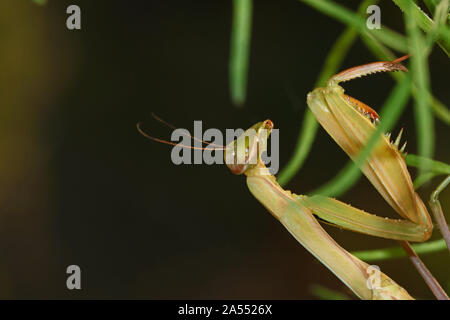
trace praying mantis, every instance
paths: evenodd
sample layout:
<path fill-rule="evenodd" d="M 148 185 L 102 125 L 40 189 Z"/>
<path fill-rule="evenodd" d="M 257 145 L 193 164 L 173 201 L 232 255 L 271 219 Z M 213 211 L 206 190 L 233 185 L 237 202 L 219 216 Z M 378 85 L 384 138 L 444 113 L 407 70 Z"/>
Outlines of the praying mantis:
<path fill-rule="evenodd" d="M 431 235 L 433 228 L 430 216 L 424 204 L 415 191 L 402 154 L 404 147 L 399 150 L 400 134 L 393 143 L 389 137 L 382 135 L 360 169 L 393 209 L 404 219 L 400 220 L 381 217 L 360 210 L 338 200 L 319 195 L 310 196 L 298 195 L 282 188 L 261 159 L 267 148 L 267 140 L 274 125 L 271 120 L 265 120 L 254 125 L 223 149 L 225 161 L 232 173 L 245 175 L 248 188 L 254 197 L 287 229 L 297 241 L 332 272 L 361 299 L 385 300 L 390 299 L 413 299 L 406 290 L 382 272 L 378 274 L 378 284 L 374 285 L 371 278 L 371 266 L 354 256 L 339 245 L 322 227 L 319 221 L 360 233 L 390 239 L 421 242 L 426 241 Z M 407 71 L 401 63 L 406 57 L 388 62 L 376 62 L 348 69 L 335 75 L 328 80 L 326 87 L 313 90 L 307 97 L 307 104 L 319 122 L 335 141 L 352 159 L 356 158 L 376 129 L 379 118 L 376 112 L 365 104 L 345 94 L 339 83 L 378 72 Z M 151 136 L 150 138 L 159 142 L 164 142 Z"/>
<path fill-rule="evenodd" d="M 256 165 L 241 172 L 247 176 L 247 184 L 251 192 L 286 228 L 305 248 L 327 267 L 361 299 L 413 299 L 408 293 L 385 274 L 381 273 L 381 285 L 377 287 L 368 286 L 370 266 L 355 257 L 336 243 L 319 224 L 318 219 L 339 227 L 371 235 L 390 239 L 414 241 L 425 241 L 430 237 L 432 230 L 432 223 L 426 208 L 419 196 L 415 193 L 411 179 L 398 146 L 400 138 L 393 143 L 386 137 L 382 136 L 361 169 L 375 187 L 386 200 L 405 220 L 388 219 L 367 213 L 337 200 L 318 195 L 310 197 L 297 195 L 282 189 L 274 177 L 269 174 L 261 160 Z M 307 95 L 307 104 L 319 122 L 338 144 L 350 157 L 355 158 L 364 146 L 367 140 L 376 130 L 375 126 L 379 119 L 377 114 L 365 104 L 344 94 L 344 90 L 338 83 L 372 73 L 401 70 L 406 71 L 399 61 L 389 62 L 378 62 L 348 69 L 330 78 L 325 88 L 318 88 Z M 255 126 L 269 130 L 273 128 L 271 121 L 267 120 Z M 246 142 L 238 140 L 233 144 L 238 145 Z"/>

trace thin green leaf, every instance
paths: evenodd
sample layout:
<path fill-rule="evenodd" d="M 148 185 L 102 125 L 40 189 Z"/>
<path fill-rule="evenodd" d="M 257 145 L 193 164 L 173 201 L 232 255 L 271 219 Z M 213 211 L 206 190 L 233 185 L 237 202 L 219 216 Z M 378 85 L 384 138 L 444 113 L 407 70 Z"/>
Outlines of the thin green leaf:
<path fill-rule="evenodd" d="M 231 99 L 235 106 L 241 106 L 245 103 L 248 71 L 248 67 L 250 50 L 251 28 L 252 12 L 252 0 L 233 0 L 233 20 L 232 25 L 231 48 L 229 67 L 229 75 Z"/>
<path fill-rule="evenodd" d="M 406 253 L 402 248 L 398 247 L 394 247 L 388 248 L 374 250 L 370 250 L 358 251 L 352 252 L 353 255 L 364 261 L 368 262 L 380 260 L 387 260 L 397 258 L 407 257 Z M 412 246 L 417 254 L 428 254 L 437 252 L 442 251 L 447 249 L 444 239 L 433 241 L 429 241 L 424 243 L 416 244 L 412 245 Z"/>
<path fill-rule="evenodd" d="M 424 0 L 424 2 L 429 11 L 433 13 L 435 12 L 436 7 L 439 2 L 439 0 Z"/>
<path fill-rule="evenodd" d="M 426 39 L 427 54 L 431 52 L 433 45 L 438 39 L 440 34 L 444 34 L 449 31 L 446 31 L 447 27 L 446 23 L 447 23 L 448 12 L 449 6 L 449 0 L 442 0 L 436 8 L 434 16 L 435 18 L 433 27 L 430 32 L 428 32 Z"/>
<path fill-rule="evenodd" d="M 371 34 L 384 44 L 396 50 L 406 53 L 408 49 L 405 37 L 383 25 L 380 29 L 375 29 L 371 30 L 366 27 L 366 19 L 354 13 L 350 10 L 334 2 L 327 0 L 299 0 L 311 6 L 325 14 L 330 16 L 348 25 L 356 28 L 361 33 Z"/>
<path fill-rule="evenodd" d="M 300 169 L 307 157 L 310 151 L 316 135 L 318 127 L 317 121 L 311 111 L 309 109 L 305 111 L 304 118 L 301 127 L 299 137 L 295 149 L 294 154 L 287 164 L 280 173 L 277 180 L 281 186 L 285 186 Z"/>
<path fill-rule="evenodd" d="M 417 189 L 430 180 L 439 175 L 450 175 L 450 165 L 445 163 L 427 158 L 425 158 L 412 154 L 408 154 L 405 159 L 408 166 L 419 167 L 420 163 L 427 162 L 427 166 L 429 169 L 429 171 L 418 175 L 414 182 L 414 188 Z"/>
<path fill-rule="evenodd" d="M 375 57 L 381 61 L 390 61 L 395 59 L 396 57 L 390 50 L 372 36 L 370 35 L 361 34 L 361 38 L 368 49 L 373 53 Z M 432 97 L 431 106 L 435 116 L 445 123 L 450 125 L 450 112 L 448 108 L 437 99 L 434 97 Z M 392 77 L 398 81 L 402 81 L 405 75 L 402 73 L 390 73 Z M 415 85 L 413 84 L 412 88 L 411 88 L 413 96 L 416 97 L 418 93 Z"/>
<path fill-rule="evenodd" d="M 436 13 L 436 9 L 439 4 L 442 4 L 442 0 L 423 0 L 423 1 L 428 9 L 430 13 L 434 14 Z M 450 22 L 450 15 L 448 15 L 448 10 L 447 12 L 447 16 L 446 18 L 447 22 Z"/>
<path fill-rule="evenodd" d="M 435 24 L 433 20 L 424 12 L 411 0 L 392 0 L 406 15 L 410 14 L 415 23 L 424 31 L 428 33 L 432 32 L 433 29 L 437 30 L 437 41 L 446 54 L 450 56 L 450 31 L 446 28 L 441 28 L 435 29 Z"/>
<path fill-rule="evenodd" d="M 307 108 L 304 117 L 295 149 L 294 154 L 287 164 L 280 173 L 278 177 L 278 182 L 284 187 L 300 169 L 308 155 L 317 132 L 318 124 L 312 112 Z M 357 29 L 349 25 L 338 38 L 330 50 L 327 56 L 324 64 L 316 82 L 314 87 L 320 87 L 325 86 L 327 80 L 338 71 L 347 53 L 357 38 Z M 364 0 L 358 8 L 358 14 L 363 14 L 368 6 L 377 3 L 379 0 Z"/>
<path fill-rule="evenodd" d="M 426 173 L 421 174 L 415 179 L 413 183 L 414 187 L 416 190 L 429 181 L 439 174 L 437 174 L 434 172 L 424 172 Z"/>
<path fill-rule="evenodd" d="M 413 16 L 414 20 L 417 21 L 417 22 L 421 29 L 422 29 L 426 32 L 430 32 L 432 28 L 434 23 L 432 19 L 415 4 L 414 1 L 408 0 L 393 0 L 394 3 L 406 14 L 410 11 Z"/>
<path fill-rule="evenodd" d="M 435 173 L 439 175 L 449 175 L 450 173 L 450 165 L 447 164 L 443 162 L 438 161 L 428 158 L 412 154 L 407 154 L 405 160 L 408 166 L 419 167 L 421 163 L 425 163 L 429 170 L 431 172 Z"/>
<path fill-rule="evenodd" d="M 416 21 L 416 17 L 413 5 L 408 3 L 405 9 L 405 19 L 406 29 L 408 36 L 408 43 L 410 47 L 411 57 L 411 72 L 414 83 L 417 89 L 417 94 L 413 96 L 415 100 L 414 109 L 416 127 L 418 138 L 418 153 L 423 157 L 432 158 L 434 151 L 434 121 L 430 106 L 431 102 L 429 74 L 425 43 L 423 37 L 418 28 Z M 424 173 L 427 169 L 427 165 L 424 161 L 419 168 L 419 173 Z"/>
<path fill-rule="evenodd" d="M 450 125 L 450 110 L 445 107 L 447 106 L 444 105 L 438 100 L 436 98 L 432 97 L 431 107 L 435 115 L 435 116 L 444 122 L 448 125 Z"/>

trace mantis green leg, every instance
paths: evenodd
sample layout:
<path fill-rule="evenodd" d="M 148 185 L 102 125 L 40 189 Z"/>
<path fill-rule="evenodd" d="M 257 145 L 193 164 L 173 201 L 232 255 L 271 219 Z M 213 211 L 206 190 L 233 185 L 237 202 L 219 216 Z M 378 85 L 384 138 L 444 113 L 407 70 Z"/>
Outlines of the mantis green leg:
<path fill-rule="evenodd" d="M 281 188 L 274 177 L 268 171 L 261 162 L 257 167 L 246 171 L 248 188 L 254 196 L 294 237 L 302 245 L 331 271 L 361 299 L 403 299 L 413 299 L 405 290 L 386 275 L 378 270 L 377 279 L 372 278 L 374 269 L 369 265 L 355 257 L 336 243 L 326 232 L 315 218 L 312 211 L 301 202 L 297 200 L 297 196 Z M 374 279 L 377 283 L 375 286 L 372 282 Z"/>
<path fill-rule="evenodd" d="M 297 196 L 297 200 L 312 211 L 317 218 L 326 223 L 348 230 L 365 234 L 389 239 L 422 242 L 429 238 L 429 231 L 425 225 L 415 223 L 407 220 L 399 219 L 393 219 L 382 217 L 362 211 L 338 200 L 318 195 L 309 197 L 305 196 Z"/>
<path fill-rule="evenodd" d="M 415 191 L 412 180 L 403 157 L 404 147 L 399 148 L 401 133 L 394 141 L 390 141 L 390 134 L 380 136 L 361 167 L 362 171 L 379 193 L 404 220 L 381 218 L 361 211 L 336 200 L 319 196 L 297 198 L 311 209 L 316 216 L 324 221 L 350 230 L 381 237 L 398 240 L 422 242 L 430 238 L 433 227 L 429 214 L 423 202 Z M 408 71 L 401 63 L 407 56 L 388 62 L 375 62 L 345 70 L 330 78 L 325 88 L 318 88 L 309 93 L 307 99 L 308 105 L 322 126 L 336 142 L 354 161 L 359 155 L 377 131 L 377 125 L 384 120 L 379 118 L 375 111 L 364 103 L 345 94 L 345 90 L 338 84 L 356 78 L 378 72 Z"/>

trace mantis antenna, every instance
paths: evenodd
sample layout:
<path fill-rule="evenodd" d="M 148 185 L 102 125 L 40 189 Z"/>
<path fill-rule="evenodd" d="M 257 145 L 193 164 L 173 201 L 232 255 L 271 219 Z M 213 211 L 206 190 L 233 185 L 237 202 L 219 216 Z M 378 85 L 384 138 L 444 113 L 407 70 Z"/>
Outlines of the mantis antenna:
<path fill-rule="evenodd" d="M 198 147 L 188 146 L 170 141 L 165 140 L 161 139 L 151 136 L 145 132 L 142 128 L 142 124 L 143 123 L 139 122 L 135 125 L 139 133 L 145 137 L 151 140 L 161 143 L 176 146 L 182 147 L 183 148 L 199 150 L 211 150 L 211 148 L 205 147 Z M 206 142 L 200 139 L 196 138 L 191 135 L 187 134 L 182 134 L 189 137 L 194 140 L 203 142 L 204 143 L 208 145 L 214 146 L 218 146 L 214 148 L 212 149 L 214 150 L 225 150 L 225 146 L 222 146 Z M 176 129 L 177 128 L 167 123 L 152 113 L 152 115 L 155 119 L 172 128 Z"/>

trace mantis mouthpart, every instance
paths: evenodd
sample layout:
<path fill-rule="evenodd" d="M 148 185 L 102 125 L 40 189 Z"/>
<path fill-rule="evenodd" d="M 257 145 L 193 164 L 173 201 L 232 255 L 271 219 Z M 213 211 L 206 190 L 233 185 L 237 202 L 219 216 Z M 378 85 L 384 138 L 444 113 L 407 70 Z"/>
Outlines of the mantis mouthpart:
<path fill-rule="evenodd" d="M 323 229 L 318 220 L 346 229 L 370 235 L 391 239 L 411 241 L 425 241 L 431 236 L 432 228 L 431 219 L 423 202 L 414 190 L 411 178 L 399 148 L 400 136 L 393 143 L 385 136 L 381 136 L 378 142 L 369 155 L 361 169 L 366 176 L 384 198 L 404 220 L 390 219 L 367 213 L 337 200 L 318 195 L 309 197 L 295 194 L 283 189 L 265 166 L 260 156 L 266 149 L 268 136 L 273 128 L 273 121 L 267 120 L 254 125 L 240 137 L 228 145 L 225 150 L 225 157 L 227 165 L 234 174 L 246 174 L 249 191 L 292 234 L 295 239 L 331 271 L 361 299 L 413 299 L 408 292 L 382 272 L 378 272 L 378 283 L 374 285 L 371 266 L 357 258 L 337 244 Z M 339 83 L 376 72 L 407 71 L 400 63 L 406 56 L 390 62 L 377 62 L 349 69 L 331 77 L 325 88 L 318 88 L 308 94 L 307 103 L 319 122 L 338 144 L 354 160 L 376 129 L 379 118 L 375 111 L 363 103 L 345 94 Z"/>

